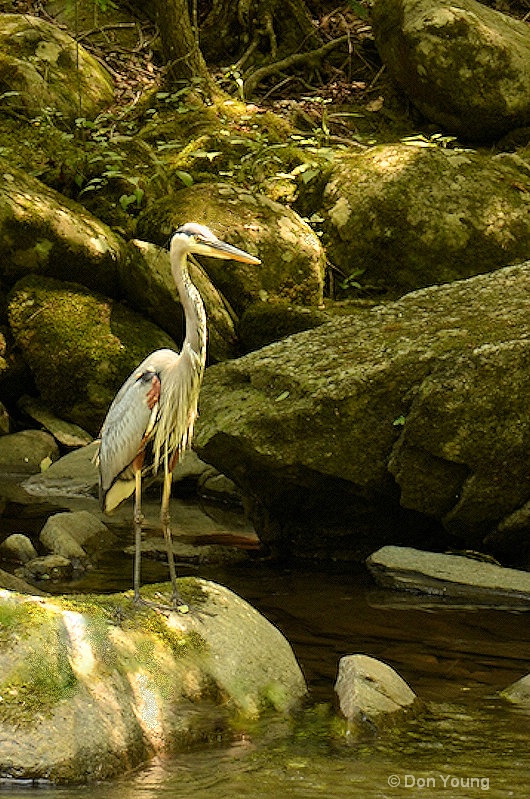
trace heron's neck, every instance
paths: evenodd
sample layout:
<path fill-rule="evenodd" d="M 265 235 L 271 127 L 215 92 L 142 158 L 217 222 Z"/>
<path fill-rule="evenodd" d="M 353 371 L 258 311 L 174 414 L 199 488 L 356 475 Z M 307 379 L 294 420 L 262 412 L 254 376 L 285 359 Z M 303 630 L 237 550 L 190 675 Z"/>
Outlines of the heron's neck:
<path fill-rule="evenodd" d="M 207 332 L 206 325 L 206 314 L 202 299 L 198 290 L 192 282 L 188 272 L 187 257 L 185 253 L 180 253 L 171 269 L 183 309 L 184 310 L 186 330 L 184 346 L 189 345 L 197 354 L 204 365 L 206 355 Z"/>

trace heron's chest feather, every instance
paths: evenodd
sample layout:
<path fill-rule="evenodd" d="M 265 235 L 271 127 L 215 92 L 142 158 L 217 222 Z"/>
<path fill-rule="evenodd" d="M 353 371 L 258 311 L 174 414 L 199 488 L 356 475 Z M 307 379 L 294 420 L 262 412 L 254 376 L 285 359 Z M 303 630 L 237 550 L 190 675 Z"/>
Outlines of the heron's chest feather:
<path fill-rule="evenodd" d="M 170 456 L 176 451 L 181 452 L 190 446 L 196 417 L 200 389 L 204 372 L 204 357 L 196 353 L 189 344 L 185 344 L 174 366 L 161 377 L 161 383 L 158 416 L 154 438 L 154 453 L 156 466 L 160 460 Z"/>

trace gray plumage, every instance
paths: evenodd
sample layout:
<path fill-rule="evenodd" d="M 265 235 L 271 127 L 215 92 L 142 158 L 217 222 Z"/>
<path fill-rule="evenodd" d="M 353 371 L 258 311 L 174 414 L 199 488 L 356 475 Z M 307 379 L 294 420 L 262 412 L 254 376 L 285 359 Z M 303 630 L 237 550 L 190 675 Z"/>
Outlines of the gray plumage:
<path fill-rule="evenodd" d="M 188 273 L 187 254 L 193 253 L 257 264 L 259 259 L 216 238 L 208 228 L 194 223 L 186 223 L 172 237 L 170 248 L 171 269 L 183 308 L 186 322 L 186 335 L 180 353 L 167 349 L 158 350 L 150 354 L 128 378 L 118 392 L 110 407 L 102 427 L 99 453 L 100 499 L 103 511 L 110 511 L 135 492 L 134 516 L 136 548 L 134 580 L 135 601 L 140 601 L 139 582 L 141 531 L 141 480 L 143 475 L 156 474 L 160 467 L 165 471 L 161 513 L 162 523 L 167 546 L 174 607 L 180 603 L 176 582 L 169 524 L 169 502 L 173 467 L 184 451 L 191 445 L 206 357 L 206 317 L 203 302 Z"/>

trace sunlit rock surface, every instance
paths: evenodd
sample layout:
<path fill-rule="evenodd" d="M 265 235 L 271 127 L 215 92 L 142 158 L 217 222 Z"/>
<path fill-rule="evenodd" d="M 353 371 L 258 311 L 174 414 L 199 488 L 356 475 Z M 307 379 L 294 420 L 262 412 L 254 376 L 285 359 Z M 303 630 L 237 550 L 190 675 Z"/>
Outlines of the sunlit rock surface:
<path fill-rule="evenodd" d="M 373 735 L 374 729 L 381 728 L 405 709 L 411 709 L 417 701 L 416 695 L 407 683 L 388 665 L 374 658 L 361 654 L 357 654 L 340 658 L 335 690 L 336 700 L 340 714 L 348 723 L 348 730 L 359 732 L 369 724 Z"/>
<path fill-rule="evenodd" d="M 530 34 L 526 21 L 515 19 L 474 0 L 458 0 L 449 3 L 436 0 L 376 0 L 372 10 L 373 29 L 378 50 L 389 72 L 402 86 L 412 102 L 429 120 L 439 123 L 448 131 L 472 139 L 490 140 L 517 127 L 528 125 L 530 120 Z"/>
<path fill-rule="evenodd" d="M 493 563 L 483 562 L 472 557 L 421 551 L 412 548 L 392 546 L 386 546 L 371 555 L 367 560 L 367 566 L 378 583 L 385 587 L 422 593 L 449 598 L 467 598 L 471 601 L 486 601 L 526 606 L 530 600 L 530 572 L 502 567 Z"/>
<path fill-rule="evenodd" d="M 0 591 L 0 760 L 3 778 L 46 779 L 56 782 L 79 782 L 113 777 L 129 770 L 156 753 L 229 734 L 231 721 L 255 718 L 266 712 L 288 713 L 307 692 L 304 679 L 290 647 L 279 631 L 243 600 L 219 585 L 192 578 L 180 581 L 181 593 L 193 607 L 193 613 L 160 613 L 149 607 L 136 608 L 128 595 L 38 598 Z"/>

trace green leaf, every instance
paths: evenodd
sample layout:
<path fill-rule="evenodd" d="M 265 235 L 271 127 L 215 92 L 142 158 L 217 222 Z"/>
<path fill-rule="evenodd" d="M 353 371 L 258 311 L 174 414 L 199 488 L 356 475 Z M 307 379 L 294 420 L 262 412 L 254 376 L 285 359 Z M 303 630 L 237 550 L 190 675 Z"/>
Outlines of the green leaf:
<path fill-rule="evenodd" d="M 193 177 L 187 172 L 179 170 L 175 171 L 176 176 L 180 179 L 185 186 L 188 187 L 192 186 L 194 182 Z"/>

